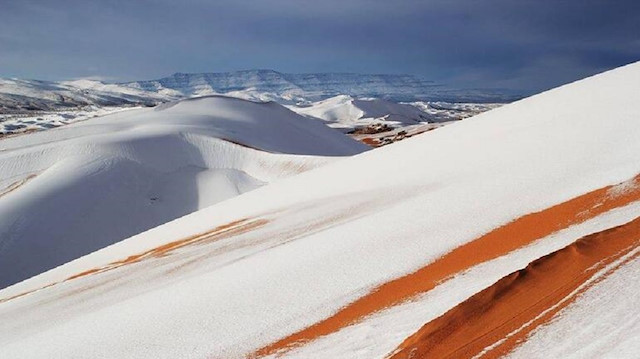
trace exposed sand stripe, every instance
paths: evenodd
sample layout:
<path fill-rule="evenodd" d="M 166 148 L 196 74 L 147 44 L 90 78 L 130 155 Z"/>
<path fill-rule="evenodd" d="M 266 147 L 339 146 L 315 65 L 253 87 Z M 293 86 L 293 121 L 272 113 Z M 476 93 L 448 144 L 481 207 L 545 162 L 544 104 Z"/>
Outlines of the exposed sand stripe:
<path fill-rule="evenodd" d="M 262 235 L 263 239 L 268 240 L 270 236 L 276 236 L 281 239 L 276 245 L 281 245 L 292 240 L 315 233 L 362 216 L 374 209 L 394 204 L 412 194 L 415 188 L 410 188 L 404 193 L 398 194 L 393 198 L 371 196 L 371 193 L 356 193 L 352 195 L 338 198 L 329 197 L 318 201 L 306 202 L 294 207 L 271 211 L 253 219 L 246 218 L 230 222 L 192 236 L 171 242 L 108 264 L 101 267 L 91 268 L 72 275 L 63 280 L 53 282 L 43 286 L 0 299 L 0 304 L 7 301 L 71 280 L 103 272 L 117 268 L 123 265 L 137 262 L 143 259 L 160 257 L 176 249 L 193 244 L 204 244 L 242 234 L 263 226 L 281 216 L 291 216 L 290 211 L 296 212 L 305 212 L 308 208 L 332 207 L 331 213 L 311 220 L 306 217 L 303 221 L 297 220 L 295 225 L 289 227 L 284 231 L 279 231 Z M 235 241 L 225 248 L 242 248 L 255 244 L 257 240 L 253 239 L 249 242 L 243 241 Z M 337 200 L 344 201 L 339 210 L 334 210 Z M 185 263 L 167 272 L 171 272 L 190 263 Z M 212 255 L 220 251 L 206 252 Z"/>
<path fill-rule="evenodd" d="M 146 258 L 164 256 L 177 249 L 189 245 L 200 244 L 215 241 L 226 238 L 246 232 L 266 224 L 268 221 L 264 219 L 249 221 L 246 219 L 242 219 L 219 226 L 210 231 L 176 241 L 171 242 L 141 253 L 129 256 L 125 259 L 110 264 L 108 268 L 117 267 L 126 264 L 138 262 Z"/>
<path fill-rule="evenodd" d="M 615 208 L 620 207 L 640 199 L 640 175 L 628 181 L 614 186 L 608 186 L 588 193 L 541 211 L 523 216 L 476 239 L 453 250 L 437 260 L 414 272 L 386 283 L 374 289 L 368 294 L 349 304 L 333 315 L 313 325 L 270 344 L 254 352 L 251 356 L 258 357 L 278 353 L 282 353 L 322 336 L 330 334 L 350 325 L 375 312 L 403 302 L 432 289 L 442 281 L 478 264 L 494 259 L 572 225 L 580 223 Z"/>
<path fill-rule="evenodd" d="M 25 184 L 29 181 L 37 176 L 36 174 L 31 174 L 26 177 L 20 180 L 14 182 L 2 189 L 0 189 L 0 197 L 2 197 L 14 191 Z"/>
<path fill-rule="evenodd" d="M 497 358 L 511 351 L 535 328 L 547 322 L 559 311 L 577 299 L 579 295 L 629 261 L 639 256 L 640 252 L 636 250 L 640 245 L 640 217 L 626 224 L 584 237 L 564 248 L 530 263 L 526 268 L 505 277 L 490 287 L 471 297 L 438 318 L 428 323 L 402 343 L 392 359 L 417 358 L 470 358 L 474 357 Z M 597 280 L 592 279 L 597 274 Z"/>
<path fill-rule="evenodd" d="M 382 143 L 378 140 L 374 138 L 365 137 L 365 138 L 360 139 L 360 142 L 372 147 L 380 147 Z"/>
<path fill-rule="evenodd" d="M 44 289 L 66 281 L 72 280 L 86 276 L 109 271 L 125 265 L 138 262 L 147 259 L 161 257 L 168 255 L 175 250 L 185 246 L 202 244 L 241 234 L 261 226 L 269 222 L 265 219 L 258 219 L 254 220 L 242 219 L 216 227 L 211 230 L 186 238 L 168 243 L 138 254 L 132 255 L 122 260 L 110 263 L 102 267 L 89 269 L 71 276 L 62 281 L 49 284 L 43 287 L 22 293 L 6 298 L 0 299 L 1 303 Z"/>
<path fill-rule="evenodd" d="M 219 138 L 222 140 L 236 145 L 242 147 L 258 151 L 264 152 L 271 153 L 271 152 L 261 149 L 242 143 L 228 138 Z"/>
<path fill-rule="evenodd" d="M 138 254 L 132 255 L 122 260 L 110 263 L 107 265 L 99 268 L 95 268 L 79 273 L 67 278 L 66 281 L 71 280 L 85 276 L 108 271 L 126 265 L 138 262 L 149 258 L 166 256 L 176 249 L 189 245 L 199 244 L 218 240 L 223 238 L 227 238 L 253 229 L 266 224 L 267 220 L 257 220 L 249 221 L 246 219 L 241 219 L 217 227 L 209 231 L 165 244 Z"/>

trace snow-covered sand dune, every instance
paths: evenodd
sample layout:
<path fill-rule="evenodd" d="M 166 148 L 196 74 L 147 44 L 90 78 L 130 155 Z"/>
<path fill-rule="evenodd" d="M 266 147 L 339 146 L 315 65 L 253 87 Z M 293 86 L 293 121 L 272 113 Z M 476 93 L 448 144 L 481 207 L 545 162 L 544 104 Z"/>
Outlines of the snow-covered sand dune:
<path fill-rule="evenodd" d="M 427 122 L 432 123 L 439 123 L 463 119 L 500 106 L 503 104 L 476 104 L 431 102 L 398 103 L 378 98 L 356 98 L 346 95 L 340 95 L 312 103 L 305 106 L 297 106 L 293 105 L 287 106 L 292 110 L 303 115 L 321 119 L 327 122 L 330 127 L 348 130 L 375 124 L 386 124 L 392 127 L 398 127 L 414 125 Z"/>
<path fill-rule="evenodd" d="M 257 103 L 225 97 L 210 97 L 182 101 L 151 109 L 132 110 L 44 132 L 1 140 L 0 146 L 0 287 L 6 286 L 148 229 L 273 181 L 330 162 L 327 156 L 350 155 L 366 150 L 365 146 L 323 125 L 320 121 L 305 119 L 274 103 Z"/>
<path fill-rule="evenodd" d="M 640 356 L 635 340 L 640 329 L 637 310 L 638 219 L 640 209 L 640 62 L 573 83 L 413 138 L 292 176 L 224 201 L 132 237 L 0 291 L 0 357 L 66 358 L 77 357 L 231 358 L 281 356 L 297 358 L 352 358 L 419 357 L 427 349 L 443 355 L 543 357 L 556 335 L 562 335 L 563 348 L 581 348 L 580 357 Z M 540 303 L 518 295 L 518 290 L 552 290 L 554 284 L 564 288 Z M 609 313 L 584 330 L 571 331 L 587 309 Z M 460 333 L 474 333 L 475 328 L 489 332 L 481 341 L 469 343 Z M 622 321 L 625 329 L 608 333 L 605 341 L 597 329 L 613 326 Z M 612 287 L 617 300 L 603 300 L 599 293 Z M 562 266 L 562 258 L 580 260 L 571 266 Z M 555 274 L 555 267 L 563 270 L 552 282 L 543 278 Z M 523 281 L 518 273 L 529 273 L 530 281 Z M 473 306 L 488 299 L 486 307 Z M 559 355 L 567 352 L 554 346 Z"/>
<path fill-rule="evenodd" d="M 338 128 L 351 129 L 377 123 L 386 123 L 392 126 L 404 126 L 416 124 L 422 122 L 427 122 L 430 118 L 425 112 L 412 105 L 396 103 L 382 99 L 357 99 L 347 95 L 340 95 L 314 103 L 307 107 L 289 106 L 292 110 L 300 114 L 321 119 L 327 121 L 331 127 Z"/>

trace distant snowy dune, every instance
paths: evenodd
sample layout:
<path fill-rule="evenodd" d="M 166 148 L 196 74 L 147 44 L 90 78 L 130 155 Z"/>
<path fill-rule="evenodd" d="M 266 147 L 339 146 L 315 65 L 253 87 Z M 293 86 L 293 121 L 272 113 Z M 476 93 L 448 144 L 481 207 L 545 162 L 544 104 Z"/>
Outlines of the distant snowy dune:
<path fill-rule="evenodd" d="M 40 133 L 0 140 L 0 287 L 6 286 L 181 216 L 287 176 L 308 170 L 333 160 L 333 156 L 351 155 L 367 150 L 365 146 L 327 127 L 318 120 L 304 118 L 275 103 L 258 103 L 226 97 L 209 97 L 175 102 L 151 109 L 131 110 Z"/>
<path fill-rule="evenodd" d="M 332 127 L 353 129 L 357 127 L 364 126 L 376 123 L 386 123 L 392 126 L 400 126 L 413 125 L 422 122 L 428 122 L 430 119 L 428 115 L 417 107 L 411 105 L 396 103 L 382 99 L 358 99 L 345 95 L 340 95 L 310 105 L 306 107 L 291 106 L 290 108 L 297 113 L 312 117 L 320 118 L 328 122 Z"/>
<path fill-rule="evenodd" d="M 462 119 L 467 118 L 500 106 L 503 104 L 481 104 L 429 102 L 398 103 L 378 98 L 356 98 L 345 95 L 340 95 L 302 106 L 292 105 L 287 106 L 291 110 L 307 117 L 322 119 L 329 126 L 348 134 L 353 138 L 374 147 L 383 146 L 428 131 L 435 129 Z"/>

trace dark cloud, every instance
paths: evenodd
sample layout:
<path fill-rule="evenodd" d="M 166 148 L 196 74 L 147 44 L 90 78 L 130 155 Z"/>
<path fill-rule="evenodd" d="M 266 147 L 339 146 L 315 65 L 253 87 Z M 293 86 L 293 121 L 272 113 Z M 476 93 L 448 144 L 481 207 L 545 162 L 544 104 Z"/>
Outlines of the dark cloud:
<path fill-rule="evenodd" d="M 0 0 L 0 76 L 10 76 L 51 79 L 97 76 L 120 79 L 154 78 L 176 72 L 225 71 L 254 68 L 270 68 L 287 72 L 331 72 L 336 71 L 416 74 L 462 86 L 518 88 L 537 91 L 640 59 L 640 4 L 637 0 L 615 1 L 599 0 L 490 0 L 486 1 L 336 0 L 313 1 L 293 0 L 191 0 L 81 1 L 77 0 L 17 1 Z"/>

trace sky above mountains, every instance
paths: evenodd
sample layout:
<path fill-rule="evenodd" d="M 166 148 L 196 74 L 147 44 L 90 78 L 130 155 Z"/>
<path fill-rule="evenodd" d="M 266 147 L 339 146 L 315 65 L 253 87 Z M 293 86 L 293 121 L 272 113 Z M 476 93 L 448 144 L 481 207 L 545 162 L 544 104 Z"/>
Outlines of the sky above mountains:
<path fill-rule="evenodd" d="M 539 91 L 640 59 L 640 2 L 633 0 L 612 1 L 600 0 L 503 0 L 471 1 L 427 0 L 422 1 L 348 0 L 303 1 L 299 0 L 196 0 L 176 1 L 162 0 L 110 1 L 96 2 L 75 0 L 35 1 L 0 0 L 0 77 L 16 77 L 54 80 L 89 77 L 118 81 L 158 78 L 176 72 L 217 72 L 262 68 L 295 73 L 316 72 L 399 73 L 414 74 L 460 87 L 506 88 Z"/>

